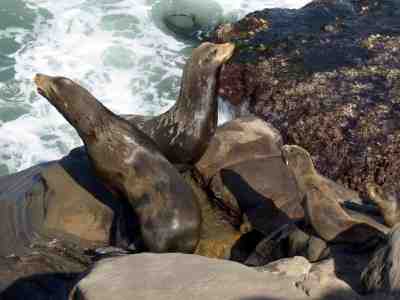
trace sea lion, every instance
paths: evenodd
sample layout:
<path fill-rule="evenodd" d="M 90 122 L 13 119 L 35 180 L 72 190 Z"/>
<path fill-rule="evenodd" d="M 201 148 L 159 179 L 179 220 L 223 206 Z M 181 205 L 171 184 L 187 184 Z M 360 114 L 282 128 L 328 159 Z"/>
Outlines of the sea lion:
<path fill-rule="evenodd" d="M 380 210 L 380 211 L 384 218 L 385 223 L 390 227 L 392 227 L 396 224 L 400 222 L 400 210 L 398 200 L 392 195 L 386 191 L 378 185 L 373 183 L 367 183 L 367 192 L 370 200 L 377 204 Z"/>
<path fill-rule="evenodd" d="M 305 212 L 306 220 L 310 224 L 320 237 L 329 242 L 342 242 L 354 244 L 364 244 L 370 241 L 375 241 L 386 233 L 387 229 L 382 225 L 367 217 L 359 218 L 349 214 L 339 205 L 346 200 L 352 200 L 343 198 L 343 194 L 350 194 L 350 189 L 348 193 L 344 193 L 344 187 L 336 188 L 337 184 L 319 174 L 314 167 L 313 162 L 308 152 L 304 149 L 295 145 L 286 145 L 282 147 L 282 155 L 284 160 L 295 177 L 299 188 L 304 197 L 303 204 Z"/>
<path fill-rule="evenodd" d="M 164 252 L 173 251 L 190 253 L 194 251 L 199 240 L 201 219 L 200 212 L 194 193 L 177 171 L 159 151 L 156 144 L 133 124 L 114 114 L 100 103 L 97 99 L 86 90 L 67 78 L 61 77 L 53 77 L 41 74 L 37 74 L 34 78 L 38 92 L 48 100 L 66 119 L 77 131 L 83 141 L 96 173 L 103 182 L 127 199 L 139 219 L 142 236 L 145 244 L 151 252 Z"/>
<path fill-rule="evenodd" d="M 191 58 L 187 62 L 183 71 L 180 93 L 175 105 L 168 111 L 156 117 L 150 119 L 139 116 L 125 116 L 129 121 L 137 126 L 155 141 L 163 154 L 167 157 L 170 162 L 180 164 L 193 164 L 197 162 L 204 153 L 217 127 L 218 115 L 217 86 L 217 80 L 220 68 L 226 61 L 230 59 L 234 51 L 234 45 L 230 43 L 220 44 L 216 44 L 205 42 L 193 51 Z"/>

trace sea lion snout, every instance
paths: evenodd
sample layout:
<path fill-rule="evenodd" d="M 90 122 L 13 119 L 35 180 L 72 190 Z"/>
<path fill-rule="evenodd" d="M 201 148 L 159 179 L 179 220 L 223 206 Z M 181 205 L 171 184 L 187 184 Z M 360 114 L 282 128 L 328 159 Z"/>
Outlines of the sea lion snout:
<path fill-rule="evenodd" d="M 46 75 L 38 73 L 34 76 L 33 80 L 36 85 L 37 91 L 40 95 L 45 96 L 46 94 L 45 92 L 48 88 L 49 84 L 50 80 L 49 82 L 50 77 Z"/>
<path fill-rule="evenodd" d="M 70 86 L 71 87 L 75 85 L 73 81 L 70 79 L 65 77 L 55 76 L 51 76 L 40 73 L 38 73 L 34 76 L 33 80 L 36 85 L 37 91 L 38 93 L 48 99 L 49 98 L 51 93 L 54 93 L 59 94 L 66 90 L 66 87 Z"/>

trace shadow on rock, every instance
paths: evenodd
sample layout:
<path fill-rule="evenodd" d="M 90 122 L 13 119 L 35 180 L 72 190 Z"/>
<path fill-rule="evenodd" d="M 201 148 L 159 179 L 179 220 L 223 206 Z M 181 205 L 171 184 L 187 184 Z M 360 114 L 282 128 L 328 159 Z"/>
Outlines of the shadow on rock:
<path fill-rule="evenodd" d="M 140 234 L 138 221 L 132 208 L 125 200 L 120 198 L 119 195 L 111 193 L 97 177 L 93 169 L 84 147 L 79 147 L 71 151 L 69 155 L 60 160 L 60 164 L 63 168 L 75 181 L 78 184 L 92 195 L 103 204 L 110 208 L 115 214 L 111 227 L 110 244 L 124 247 L 133 242 L 133 234 L 138 235 Z"/>
<path fill-rule="evenodd" d="M 221 170 L 221 175 L 223 183 L 238 200 L 238 204 L 241 210 L 248 218 L 253 228 L 267 236 L 276 231 L 276 229 L 288 224 L 293 224 L 294 222 L 280 209 L 275 205 L 272 199 L 267 198 L 252 188 L 246 180 L 244 180 L 240 174 L 228 169 Z"/>
<path fill-rule="evenodd" d="M 67 300 L 70 292 L 79 278 L 79 274 L 75 273 L 49 273 L 45 274 L 35 275 L 19 279 L 16 281 L 3 292 L 0 295 L 0 300 Z"/>

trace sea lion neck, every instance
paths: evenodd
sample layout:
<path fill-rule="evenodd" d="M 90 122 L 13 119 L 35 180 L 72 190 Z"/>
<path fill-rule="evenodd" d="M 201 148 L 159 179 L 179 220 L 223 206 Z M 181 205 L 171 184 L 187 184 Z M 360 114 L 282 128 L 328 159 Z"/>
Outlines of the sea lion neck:
<path fill-rule="evenodd" d="M 288 167 L 295 177 L 299 187 L 302 191 L 312 180 L 319 178 L 319 175 L 316 171 L 313 162 L 309 153 L 304 149 L 298 146 L 294 145 L 284 145 L 282 148 L 282 157 Z"/>
<path fill-rule="evenodd" d="M 233 54 L 235 46 L 229 43 L 223 44 L 214 44 L 206 42 L 202 44 L 194 50 L 191 57 L 185 65 L 182 78 L 180 93 L 174 108 L 174 114 L 180 114 L 184 113 L 187 116 L 189 110 L 192 114 L 189 118 L 190 122 L 196 119 L 199 113 L 207 115 L 210 111 L 215 112 L 213 118 L 217 118 L 217 87 L 220 70 L 223 64 L 229 60 Z"/>
<path fill-rule="evenodd" d="M 181 119 L 184 116 L 189 122 L 193 122 L 198 114 L 199 113 L 207 115 L 211 112 L 215 112 L 215 116 L 217 113 L 217 101 L 216 92 L 217 78 L 219 66 L 212 65 L 195 70 L 194 62 L 190 61 L 185 66 L 182 78 L 180 93 L 176 103 L 173 109 L 174 114 Z"/>
<path fill-rule="evenodd" d="M 79 135 L 84 141 L 88 138 L 95 136 L 97 130 L 101 129 L 106 125 L 104 121 L 113 116 L 113 114 L 105 107 L 87 90 L 71 80 L 67 78 L 63 77 L 48 76 L 43 74 L 36 74 L 34 79 L 38 92 L 50 102 L 66 119 L 77 131 Z"/>

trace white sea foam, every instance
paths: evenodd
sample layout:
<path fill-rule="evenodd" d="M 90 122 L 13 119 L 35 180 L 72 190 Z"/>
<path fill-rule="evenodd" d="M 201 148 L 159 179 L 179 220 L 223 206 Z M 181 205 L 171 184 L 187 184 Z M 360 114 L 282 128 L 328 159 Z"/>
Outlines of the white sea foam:
<path fill-rule="evenodd" d="M 174 103 L 179 87 L 179 81 L 184 63 L 188 45 L 164 33 L 155 26 L 151 17 L 151 0 L 73 0 L 63 1 L 43 0 L 29 0 L 29 7 L 34 10 L 45 9 L 51 13 L 52 17 L 45 19 L 39 13 L 32 32 L 20 31 L 16 29 L 0 32 L 0 36 L 16 33 L 17 39 L 23 46 L 12 56 L 16 60 L 15 69 L 15 80 L 18 84 L 18 99 L 11 99 L 27 109 L 27 113 L 13 120 L 0 123 L 0 165 L 4 164 L 12 171 L 21 170 L 39 162 L 57 159 L 79 144 L 80 140 L 74 131 L 51 105 L 35 93 L 31 78 L 36 73 L 65 76 L 77 81 L 90 90 L 95 96 L 116 113 L 133 113 L 154 115 L 166 110 Z M 295 8 L 307 4 L 308 0 L 275 0 L 271 1 L 259 0 L 217 0 L 225 9 L 226 14 L 231 13 L 241 17 L 246 13 L 267 7 L 286 7 Z M 220 111 L 225 111 L 220 120 L 225 121 L 231 118 L 225 106 Z M 0 101 L 7 101 L 0 96 Z"/>

